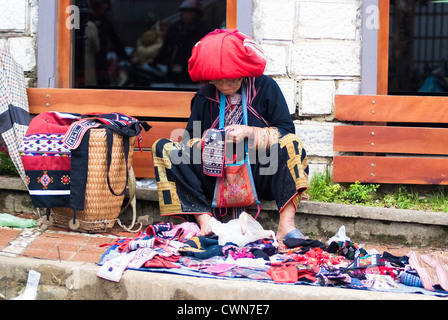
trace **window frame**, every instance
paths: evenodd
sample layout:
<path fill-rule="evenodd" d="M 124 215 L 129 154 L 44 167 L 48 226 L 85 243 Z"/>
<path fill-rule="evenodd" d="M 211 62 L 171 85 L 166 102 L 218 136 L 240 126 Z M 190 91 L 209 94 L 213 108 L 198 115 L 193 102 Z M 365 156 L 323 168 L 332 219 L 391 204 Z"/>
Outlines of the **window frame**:
<path fill-rule="evenodd" d="M 378 1 L 379 19 L 379 28 L 377 31 L 377 65 L 376 72 L 377 74 L 376 79 L 377 83 L 376 88 L 376 95 L 388 95 L 389 63 L 389 42 L 390 20 L 390 0 L 375 0 Z M 423 97 L 426 95 L 420 95 L 419 96 L 417 92 L 411 96 L 418 97 Z M 365 61 L 365 63 L 371 63 L 371 61 Z"/>
<path fill-rule="evenodd" d="M 71 12 L 67 12 L 66 8 L 71 5 L 72 0 L 58 0 L 57 9 L 57 19 L 56 23 L 57 33 L 56 39 L 57 43 L 56 56 L 57 61 L 56 64 L 56 88 L 72 88 L 73 78 L 72 57 L 73 47 L 72 40 L 73 34 L 72 30 L 66 27 L 66 21 L 69 19 Z M 237 0 L 227 0 L 227 15 L 226 19 L 228 28 L 237 28 Z M 186 94 L 191 95 L 191 92 L 185 92 Z"/>
<path fill-rule="evenodd" d="M 363 0 L 362 7 L 362 17 L 361 70 L 361 86 L 359 95 L 387 95 L 388 91 L 388 70 L 389 48 L 389 12 L 390 0 Z"/>

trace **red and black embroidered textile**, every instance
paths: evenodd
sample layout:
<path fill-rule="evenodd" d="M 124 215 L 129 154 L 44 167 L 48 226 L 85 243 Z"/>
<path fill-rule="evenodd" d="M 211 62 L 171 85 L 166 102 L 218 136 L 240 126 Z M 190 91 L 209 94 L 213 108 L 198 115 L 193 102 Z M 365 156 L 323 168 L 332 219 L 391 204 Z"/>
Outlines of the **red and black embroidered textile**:
<path fill-rule="evenodd" d="M 32 119 L 22 142 L 19 150 L 25 171 L 25 178 L 33 204 L 36 208 L 64 207 L 68 207 L 70 199 L 71 175 L 71 150 L 66 147 L 62 140 L 65 133 L 71 124 L 79 118 L 79 115 L 67 113 L 51 112 L 46 112 L 38 115 Z"/>
<path fill-rule="evenodd" d="M 89 130 L 94 127 L 105 128 L 107 132 L 107 140 L 108 150 L 112 149 L 112 130 L 124 137 L 123 143 L 126 160 L 129 149 L 129 137 L 139 136 L 143 127 L 147 132 L 151 127 L 145 122 L 139 121 L 135 118 L 116 113 L 96 115 L 92 117 L 77 114 L 53 112 L 46 112 L 38 115 L 32 120 L 20 147 L 20 152 L 26 175 L 26 182 L 34 207 L 41 208 L 68 207 L 72 209 L 81 211 L 84 209 L 85 189 L 87 181 L 89 149 Z M 108 165 L 110 165 L 110 152 L 107 156 Z"/>

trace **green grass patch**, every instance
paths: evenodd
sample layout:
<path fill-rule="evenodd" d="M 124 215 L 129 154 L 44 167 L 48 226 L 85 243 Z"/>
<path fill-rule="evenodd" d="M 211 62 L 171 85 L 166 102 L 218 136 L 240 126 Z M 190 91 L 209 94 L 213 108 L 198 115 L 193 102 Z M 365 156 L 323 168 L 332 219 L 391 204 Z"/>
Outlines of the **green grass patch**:
<path fill-rule="evenodd" d="M 9 156 L 7 152 L 3 151 L 0 150 L 0 176 L 8 176 L 15 177 L 19 176 L 14 164 Z"/>
<path fill-rule="evenodd" d="M 338 183 L 333 183 L 331 173 L 328 170 L 324 173 L 318 173 L 314 174 L 309 183 L 308 193 L 312 201 L 328 202 L 372 206 L 427 211 L 444 212 L 448 212 L 448 189 L 444 186 L 427 186 L 405 185 L 390 185 L 368 184 L 357 182 L 352 184 Z"/>

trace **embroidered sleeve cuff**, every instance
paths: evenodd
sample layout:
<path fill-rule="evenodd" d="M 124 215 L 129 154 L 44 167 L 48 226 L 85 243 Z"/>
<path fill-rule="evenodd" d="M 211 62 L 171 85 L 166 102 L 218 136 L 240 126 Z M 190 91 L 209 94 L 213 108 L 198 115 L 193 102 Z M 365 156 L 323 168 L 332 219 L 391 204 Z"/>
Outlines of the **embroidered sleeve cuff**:
<path fill-rule="evenodd" d="M 265 149 L 269 148 L 273 144 L 277 143 L 280 136 L 280 134 L 277 128 L 276 127 L 272 127 L 262 128 L 254 127 L 254 137 L 252 143 L 248 146 L 253 149 L 255 148 L 258 149 Z"/>

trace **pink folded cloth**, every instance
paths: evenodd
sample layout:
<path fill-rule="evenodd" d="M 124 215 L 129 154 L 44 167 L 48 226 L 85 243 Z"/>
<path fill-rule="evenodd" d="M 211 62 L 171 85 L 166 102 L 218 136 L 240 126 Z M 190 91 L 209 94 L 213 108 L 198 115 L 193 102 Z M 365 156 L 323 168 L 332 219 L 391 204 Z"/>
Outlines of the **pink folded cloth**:
<path fill-rule="evenodd" d="M 162 233 L 164 237 L 173 239 L 174 238 L 178 237 L 178 241 L 184 242 L 192 238 L 200 233 L 200 230 L 197 224 L 192 222 L 186 222 L 176 225 L 174 225 L 172 229 L 168 231 L 165 231 Z"/>
<path fill-rule="evenodd" d="M 208 273 L 217 274 L 228 271 L 236 266 L 236 264 L 221 263 L 219 264 L 213 265 L 201 270 Z"/>

